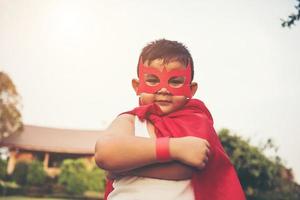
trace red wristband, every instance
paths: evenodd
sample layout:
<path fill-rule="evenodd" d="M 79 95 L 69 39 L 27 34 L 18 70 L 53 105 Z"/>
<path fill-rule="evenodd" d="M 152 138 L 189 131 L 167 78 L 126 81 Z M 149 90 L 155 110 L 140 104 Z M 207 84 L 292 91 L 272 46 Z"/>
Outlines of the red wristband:
<path fill-rule="evenodd" d="M 169 138 L 167 137 L 160 137 L 162 138 L 157 138 L 156 141 L 156 157 L 158 161 L 166 161 L 170 160 L 169 142 Z"/>

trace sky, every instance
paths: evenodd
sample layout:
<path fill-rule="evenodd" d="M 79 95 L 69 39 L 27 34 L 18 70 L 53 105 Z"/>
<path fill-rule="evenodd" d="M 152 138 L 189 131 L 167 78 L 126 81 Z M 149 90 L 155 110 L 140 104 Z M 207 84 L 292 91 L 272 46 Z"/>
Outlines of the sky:
<path fill-rule="evenodd" d="M 213 116 L 216 130 L 226 128 L 259 146 L 270 137 L 279 148 L 277 153 L 288 167 L 292 168 L 299 184 L 300 181 L 300 129 L 299 125 L 300 107 L 300 66 L 299 62 L 300 48 L 300 22 L 290 29 L 281 27 L 281 19 L 286 19 L 289 14 L 295 12 L 296 0 L 221 0 L 209 1 L 189 0 L 183 1 L 177 0 L 153 1 L 139 0 L 44 0 L 0 0 L 0 70 L 7 72 L 14 82 L 22 99 L 21 113 L 25 124 L 62 128 L 91 129 L 96 130 L 103 129 L 120 113 L 131 109 L 137 105 L 138 99 L 131 87 L 131 79 L 136 77 L 136 67 L 139 54 L 144 46 L 154 40 L 163 38 L 180 41 L 188 47 L 193 57 L 195 66 L 195 76 L 194 81 L 198 82 L 199 87 L 195 98 L 199 98 L 207 105 Z M 267 152 L 270 156 L 276 153 Z"/>

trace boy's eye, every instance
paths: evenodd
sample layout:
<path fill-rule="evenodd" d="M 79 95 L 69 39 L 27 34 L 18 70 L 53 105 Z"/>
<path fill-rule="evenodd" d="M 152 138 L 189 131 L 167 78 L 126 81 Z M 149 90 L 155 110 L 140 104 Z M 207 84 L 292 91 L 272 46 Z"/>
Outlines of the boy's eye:
<path fill-rule="evenodd" d="M 157 76 L 153 75 L 145 74 L 145 81 L 148 86 L 155 86 L 159 84 L 160 82 L 160 80 Z"/>
<path fill-rule="evenodd" d="M 185 81 L 185 77 L 171 77 L 168 82 L 169 85 L 174 88 L 178 88 L 182 86 L 183 86 L 183 85 Z"/>

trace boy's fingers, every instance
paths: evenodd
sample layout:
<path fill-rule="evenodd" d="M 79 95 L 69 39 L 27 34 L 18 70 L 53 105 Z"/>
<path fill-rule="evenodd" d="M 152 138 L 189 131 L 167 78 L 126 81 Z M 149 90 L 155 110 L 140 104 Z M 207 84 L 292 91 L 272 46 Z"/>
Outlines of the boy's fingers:
<path fill-rule="evenodd" d="M 198 165 L 200 166 L 196 167 L 200 170 L 204 168 L 205 168 L 206 164 L 207 166 L 208 158 L 206 157 L 201 164 Z"/>
<path fill-rule="evenodd" d="M 205 167 L 205 163 L 201 163 L 197 168 L 200 170 L 201 170 Z"/>

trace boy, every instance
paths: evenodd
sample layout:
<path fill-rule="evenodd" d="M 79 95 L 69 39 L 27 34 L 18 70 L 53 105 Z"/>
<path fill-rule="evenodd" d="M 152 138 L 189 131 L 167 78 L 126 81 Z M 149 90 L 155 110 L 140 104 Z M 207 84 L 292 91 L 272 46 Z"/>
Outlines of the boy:
<path fill-rule="evenodd" d="M 95 157 L 98 166 L 108 171 L 111 179 L 108 183 L 105 197 L 109 200 L 145 200 L 150 199 L 179 200 L 241 200 L 245 199 L 244 195 L 234 169 L 223 149 L 213 128 L 213 120 L 205 105 L 199 100 L 191 99 L 197 90 L 197 83 L 192 82 L 194 70 L 192 57 L 186 47 L 179 42 L 162 39 L 152 42 L 143 49 L 139 58 L 138 69 L 138 79 L 132 79 L 132 86 L 139 98 L 140 106 L 131 111 L 119 115 L 104 132 L 97 142 Z"/>

